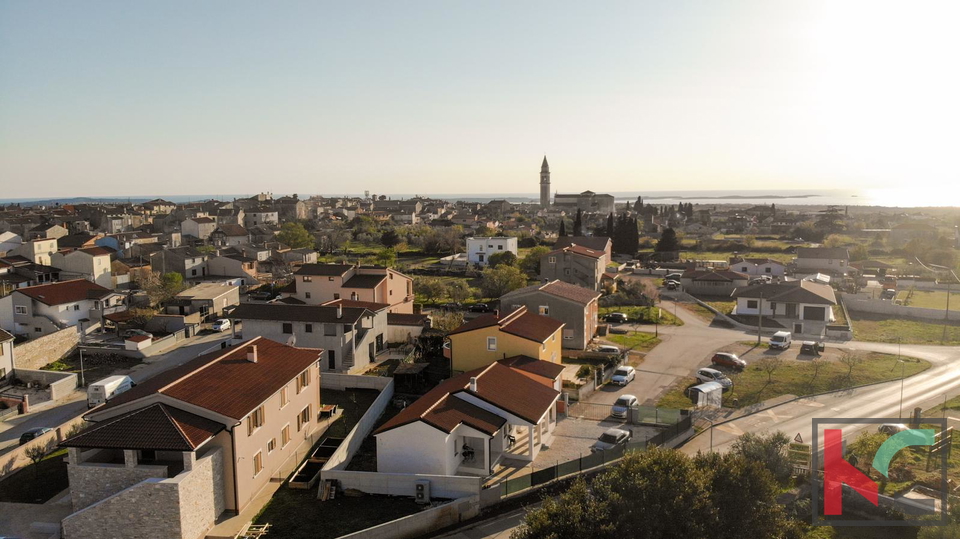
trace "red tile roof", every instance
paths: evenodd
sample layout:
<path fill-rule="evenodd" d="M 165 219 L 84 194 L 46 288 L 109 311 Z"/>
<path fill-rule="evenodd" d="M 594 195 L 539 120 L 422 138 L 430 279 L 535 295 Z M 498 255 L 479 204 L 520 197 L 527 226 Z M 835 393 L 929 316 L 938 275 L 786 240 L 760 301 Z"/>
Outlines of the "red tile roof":
<path fill-rule="evenodd" d="M 565 370 L 563 365 L 522 355 L 512 357 L 499 360 L 498 362 L 513 369 L 531 373 L 552 380 L 556 379 Z"/>
<path fill-rule="evenodd" d="M 115 252 L 111 249 L 104 248 L 104 247 L 97 246 L 95 247 L 90 247 L 78 249 L 78 251 L 85 253 L 92 256 L 108 256 Z"/>
<path fill-rule="evenodd" d="M 524 305 L 505 315 L 492 314 L 484 315 L 465 323 L 448 335 L 458 334 L 499 324 L 500 331 L 541 343 L 545 341 L 556 332 L 561 329 L 564 323 L 549 317 L 528 312 Z"/>
<path fill-rule="evenodd" d="M 47 305 L 59 305 L 67 303 L 73 303 L 89 299 L 100 299 L 113 293 L 111 290 L 84 279 L 76 279 L 62 282 L 33 286 L 19 289 L 15 291 Z"/>
<path fill-rule="evenodd" d="M 256 337 L 238 345 L 206 354 L 180 366 L 157 375 L 121 394 L 88 414 L 94 416 L 102 411 L 158 393 L 237 420 L 241 419 L 309 367 L 320 360 L 322 349 L 297 348 L 260 337 Z M 247 349 L 255 345 L 258 359 L 256 363 L 247 360 Z M 319 384 L 319 380 L 312 380 L 310 384 Z"/>
<path fill-rule="evenodd" d="M 192 451 L 226 427 L 222 424 L 180 409 L 160 403 L 155 403 L 105 421 L 59 444 L 63 447 L 128 449 L 145 449 L 175 451 Z"/>

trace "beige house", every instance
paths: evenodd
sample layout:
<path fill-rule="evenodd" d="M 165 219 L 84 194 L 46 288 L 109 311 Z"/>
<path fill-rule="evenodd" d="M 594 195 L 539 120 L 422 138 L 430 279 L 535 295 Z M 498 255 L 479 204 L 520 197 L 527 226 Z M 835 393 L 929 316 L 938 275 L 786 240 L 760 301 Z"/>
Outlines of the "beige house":
<path fill-rule="evenodd" d="M 66 252 L 55 253 L 51 257 L 52 265 L 61 269 L 61 278 L 82 278 L 90 280 L 104 287 L 112 287 L 113 283 L 111 264 L 111 251 L 102 247 L 88 247 Z"/>
<path fill-rule="evenodd" d="M 281 291 L 286 297 L 293 297 L 307 304 L 320 304 L 339 299 L 388 304 L 390 313 L 413 313 L 413 304 L 414 298 L 412 278 L 389 268 L 374 266 L 363 266 L 343 264 L 304 264 L 294 273 L 294 281 Z"/>
<path fill-rule="evenodd" d="M 221 515 L 241 513 L 271 480 L 298 460 L 316 439 L 320 396 L 320 374 L 318 366 L 321 350 L 296 348 L 258 337 L 236 346 L 206 354 L 148 380 L 86 414 L 93 426 L 61 443 L 68 451 L 68 475 L 74 512 L 61 522 L 65 539 L 98 537 L 201 539 Z"/>
<path fill-rule="evenodd" d="M 42 238 L 26 241 L 19 246 L 9 252 L 8 255 L 12 256 L 19 255 L 24 257 L 36 264 L 51 266 L 51 256 L 58 251 L 58 242 L 56 238 Z"/>
<path fill-rule="evenodd" d="M 601 293 L 557 280 L 545 284 L 530 286 L 513 291 L 503 296 L 500 302 L 501 308 L 512 311 L 522 306 L 526 307 L 528 311 L 547 316 L 563 322 L 562 341 L 562 348 L 583 350 L 596 333 L 598 322 L 598 301 Z"/>
<path fill-rule="evenodd" d="M 540 260 L 540 279 L 542 283 L 558 280 L 596 291 L 601 290 L 601 281 L 606 265 L 606 252 L 592 249 L 576 244 L 571 245 L 552 251 L 543 255 Z"/>

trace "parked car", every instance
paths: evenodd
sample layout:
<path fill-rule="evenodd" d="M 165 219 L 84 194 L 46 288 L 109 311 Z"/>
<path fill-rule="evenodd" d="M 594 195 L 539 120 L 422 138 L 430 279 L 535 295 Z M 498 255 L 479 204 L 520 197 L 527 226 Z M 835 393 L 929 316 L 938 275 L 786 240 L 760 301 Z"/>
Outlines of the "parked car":
<path fill-rule="evenodd" d="M 618 418 L 626 418 L 630 408 L 639 404 L 639 402 L 636 396 L 630 395 L 621 395 L 614 403 L 611 410 L 611 416 Z"/>
<path fill-rule="evenodd" d="M 629 319 L 625 313 L 616 312 L 614 313 L 610 313 L 605 316 L 604 320 L 609 323 L 627 323 Z"/>
<path fill-rule="evenodd" d="M 470 306 L 469 311 L 476 313 L 487 313 L 492 311 L 489 305 L 485 303 L 478 303 Z"/>
<path fill-rule="evenodd" d="M 819 356 L 823 352 L 825 348 L 824 344 L 812 341 L 803 341 L 800 350 L 800 354 L 810 355 L 814 355 Z"/>
<path fill-rule="evenodd" d="M 905 424 L 885 423 L 878 428 L 878 432 L 890 435 L 896 434 L 897 433 L 909 429 Z"/>
<path fill-rule="evenodd" d="M 218 319 L 213 323 L 212 328 L 213 330 L 219 332 L 225 331 L 231 328 L 231 321 L 228 319 Z"/>
<path fill-rule="evenodd" d="M 880 300 L 891 300 L 895 298 L 897 294 L 896 290 L 887 288 L 885 288 L 880 295 Z"/>
<path fill-rule="evenodd" d="M 128 329 L 121 332 L 121 337 L 126 338 L 137 336 L 143 336 L 152 337 L 152 334 L 148 332 L 141 329 Z"/>
<path fill-rule="evenodd" d="M 664 282 L 672 280 L 679 282 L 681 278 L 682 274 L 677 272 L 673 272 L 675 273 L 669 273 L 664 276 Z"/>
<path fill-rule="evenodd" d="M 680 283 L 678 281 L 674 280 L 668 280 L 670 281 L 665 281 L 665 287 L 669 290 L 676 290 L 680 287 Z"/>
<path fill-rule="evenodd" d="M 785 331 L 778 331 L 770 338 L 769 345 L 771 349 L 780 349 L 785 350 L 791 347 L 792 341 L 792 333 Z"/>
<path fill-rule="evenodd" d="M 634 368 L 629 366 L 620 366 L 614 373 L 611 379 L 612 383 L 622 386 L 626 385 L 634 380 L 636 376 L 636 372 Z"/>
<path fill-rule="evenodd" d="M 23 445 L 47 433 L 52 431 L 52 428 L 46 427 L 36 427 L 28 430 L 21 435 L 19 441 L 19 445 Z"/>
<path fill-rule="evenodd" d="M 613 449 L 614 447 L 628 443 L 632 437 L 632 432 L 626 430 L 614 428 L 610 428 L 604 432 L 590 448 L 591 452 L 603 451 Z"/>
<path fill-rule="evenodd" d="M 736 354 L 730 353 L 720 352 L 713 355 L 711 361 L 713 365 L 728 367 L 738 370 L 743 370 L 746 366 L 746 362 L 738 357 Z"/>
<path fill-rule="evenodd" d="M 107 402 L 114 397 L 136 386 L 136 384 L 129 376 L 123 375 L 112 375 L 89 385 L 87 390 L 88 394 L 88 409 L 93 408 Z"/>
<path fill-rule="evenodd" d="M 274 298 L 274 294 L 270 291 L 266 290 L 258 290 L 251 293 L 247 296 L 251 299 L 258 300 L 269 300 Z"/>
<path fill-rule="evenodd" d="M 446 310 L 457 311 L 462 310 L 463 306 L 460 302 L 449 302 L 442 305 L 441 308 Z"/>
<path fill-rule="evenodd" d="M 617 346 L 609 345 L 600 345 L 597 350 L 598 352 L 605 353 L 616 354 L 620 355 L 621 351 Z"/>
<path fill-rule="evenodd" d="M 697 380 L 701 382 L 719 382 L 723 387 L 725 389 L 732 387 L 733 383 L 726 375 L 716 369 L 708 368 L 702 368 L 697 371 L 696 376 Z"/>

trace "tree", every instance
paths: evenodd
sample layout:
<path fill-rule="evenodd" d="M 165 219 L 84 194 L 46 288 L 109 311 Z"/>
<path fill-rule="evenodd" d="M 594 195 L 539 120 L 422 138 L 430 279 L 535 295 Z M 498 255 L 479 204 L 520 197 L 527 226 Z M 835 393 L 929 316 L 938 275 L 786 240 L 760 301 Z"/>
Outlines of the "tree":
<path fill-rule="evenodd" d="M 153 309 L 135 308 L 130 308 L 126 311 L 129 316 L 129 323 L 139 328 L 143 328 L 156 314 Z"/>
<path fill-rule="evenodd" d="M 434 303 L 438 299 L 446 295 L 447 291 L 445 283 L 440 279 L 433 277 L 416 277 L 414 280 L 414 288 L 415 292 L 423 296 L 427 303 Z"/>
<path fill-rule="evenodd" d="M 544 246 L 538 246 L 531 249 L 520 262 L 519 267 L 528 275 L 536 277 L 540 274 L 540 259 L 550 251 L 550 249 Z"/>
<path fill-rule="evenodd" d="M 856 354 L 848 352 L 843 352 L 839 360 L 842 364 L 848 368 L 846 376 L 847 381 L 852 380 L 852 371 L 863 362 L 862 357 Z"/>
<path fill-rule="evenodd" d="M 399 235 L 394 228 L 390 228 L 381 233 L 380 243 L 386 247 L 394 247 L 402 241 L 402 239 Z"/>
<path fill-rule="evenodd" d="M 680 251 L 680 244 L 675 231 L 671 228 L 667 228 L 662 233 L 660 238 L 655 247 L 655 251 L 660 252 Z"/>
<path fill-rule="evenodd" d="M 518 267 L 502 265 L 495 268 L 488 268 L 483 270 L 481 280 L 481 290 L 485 297 L 498 298 L 511 291 L 522 287 L 526 284 L 527 280 L 525 276 Z"/>
<path fill-rule="evenodd" d="M 504 251 L 495 253 L 489 256 L 488 262 L 490 267 L 493 268 L 503 265 L 510 266 L 515 266 L 517 262 L 517 257 L 512 251 Z"/>
<path fill-rule="evenodd" d="M 835 234 L 831 234 L 824 239 L 823 243 L 825 247 L 832 248 L 840 247 L 844 244 L 844 239 L 842 236 Z"/>
<path fill-rule="evenodd" d="M 472 291 L 467 282 L 459 279 L 451 281 L 447 284 L 447 294 L 453 302 L 462 303 L 471 297 Z"/>
<path fill-rule="evenodd" d="M 778 356 L 771 357 L 764 357 L 753 364 L 768 376 L 767 384 L 772 383 L 772 376 L 783 364 L 783 360 Z"/>
<path fill-rule="evenodd" d="M 566 538 L 575 539 L 612 539 L 616 537 L 607 504 L 592 494 L 583 478 L 578 478 L 571 486 L 558 497 L 547 497 L 540 507 L 528 513 L 525 518 L 522 526 L 511 535 L 511 539 L 539 539 L 543 538 L 560 539 Z"/>
<path fill-rule="evenodd" d="M 397 254 L 393 248 L 385 248 L 378 251 L 375 257 L 375 264 L 386 267 L 392 267 L 396 264 Z"/>
<path fill-rule="evenodd" d="M 613 238 L 615 230 L 614 220 L 614 216 L 612 212 L 608 214 L 607 220 L 606 231 L 605 233 L 607 237 Z"/>
<path fill-rule="evenodd" d="M 558 237 L 563 237 L 567 236 L 565 224 L 565 219 L 561 218 L 560 223 L 560 225 L 558 233 Z"/>
<path fill-rule="evenodd" d="M 434 312 L 431 316 L 431 320 L 432 328 L 448 333 L 459 327 L 464 323 L 463 312 L 456 312 L 444 311 L 442 312 Z"/>
<path fill-rule="evenodd" d="M 851 261 L 862 261 L 867 259 L 869 255 L 868 250 L 866 246 L 862 244 L 858 244 L 849 251 Z"/>
<path fill-rule="evenodd" d="M 303 248 L 311 248 L 315 245 L 316 240 L 304 226 L 295 222 L 289 222 L 283 224 L 280 231 L 276 234 L 277 241 L 296 249 Z"/>
<path fill-rule="evenodd" d="M 573 235 L 578 237 L 583 235 L 582 210 L 578 208 L 573 227 Z"/>
<path fill-rule="evenodd" d="M 184 289 L 183 276 L 179 273 L 175 272 L 171 272 L 163 275 L 161 279 L 162 281 L 162 285 L 169 297 L 176 295 Z"/>
<path fill-rule="evenodd" d="M 787 435 L 779 430 L 768 434 L 744 433 L 734 443 L 731 450 L 733 454 L 740 455 L 749 461 L 759 463 L 771 473 L 775 480 L 784 485 L 789 481 L 793 468 L 786 453 L 786 449 L 790 441 Z"/>

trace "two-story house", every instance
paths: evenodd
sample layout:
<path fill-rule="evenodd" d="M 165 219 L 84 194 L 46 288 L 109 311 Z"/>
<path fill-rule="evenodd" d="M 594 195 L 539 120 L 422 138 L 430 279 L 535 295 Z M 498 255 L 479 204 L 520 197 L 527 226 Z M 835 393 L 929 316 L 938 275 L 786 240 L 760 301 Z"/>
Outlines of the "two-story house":
<path fill-rule="evenodd" d="M 604 253 L 605 257 L 603 263 L 605 268 L 612 260 L 612 241 L 609 237 L 599 236 L 563 236 L 558 238 L 553 247 L 554 250 L 562 249 L 572 245 L 576 245 Z"/>
<path fill-rule="evenodd" d="M 111 264 L 111 257 L 112 251 L 103 247 L 88 247 L 69 251 L 54 253 L 51 257 L 52 264 L 61 269 L 62 278 L 84 278 L 95 282 L 100 285 L 108 288 L 112 287 L 113 283 Z"/>
<path fill-rule="evenodd" d="M 778 261 L 766 258 L 753 258 L 731 257 L 729 261 L 731 270 L 753 277 L 767 276 L 772 279 L 778 277 L 783 278 L 786 271 L 786 266 Z"/>
<path fill-rule="evenodd" d="M 210 240 L 212 244 L 219 247 L 240 246 L 250 243 L 250 233 L 242 226 L 238 224 L 231 224 L 221 223 L 210 235 Z"/>
<path fill-rule="evenodd" d="M 201 216 L 203 217 L 195 217 L 187 219 L 181 222 L 181 232 L 184 236 L 188 236 L 202 240 L 207 240 L 217 227 L 217 222 L 211 217 Z"/>
<path fill-rule="evenodd" d="M 5 385 L 15 376 L 14 345 L 14 336 L 0 328 L 0 386 Z"/>
<path fill-rule="evenodd" d="M 238 306 L 230 315 L 231 319 L 242 321 L 243 332 L 247 335 L 259 335 L 270 339 L 303 347 L 325 349 L 320 368 L 324 371 L 355 373 L 365 371 L 376 359 L 378 355 L 386 351 L 387 309 L 386 304 L 374 305 L 370 308 L 355 306 L 346 306 L 342 303 L 330 305 L 291 305 L 279 303 L 259 304 L 245 303 Z"/>
<path fill-rule="evenodd" d="M 518 253 L 518 241 L 516 237 L 508 237 L 470 237 L 466 239 L 467 258 L 469 263 L 484 266 L 488 265 L 490 256 L 497 253 L 510 252 L 516 256 Z"/>
<path fill-rule="evenodd" d="M 339 299 L 389 304 L 389 313 L 412 313 L 414 297 L 412 278 L 392 269 L 376 266 L 364 266 L 344 264 L 304 264 L 295 272 L 293 281 L 281 291 L 283 295 L 295 298 L 307 304 L 319 304 Z"/>
<path fill-rule="evenodd" d="M 827 325 L 835 320 L 832 307 L 838 303 L 834 291 L 829 285 L 806 280 L 799 280 L 749 286 L 735 290 L 733 296 L 737 302 L 733 315 L 761 316 L 777 321 L 781 325 L 796 334 L 823 335 Z"/>
<path fill-rule="evenodd" d="M 243 279 L 243 284 L 248 286 L 252 285 L 259 284 L 258 277 L 257 260 L 237 254 L 231 254 L 229 255 L 220 255 L 209 258 L 207 262 L 207 268 L 209 276 L 238 277 Z"/>
<path fill-rule="evenodd" d="M 535 285 L 515 290 L 501 297 L 500 306 L 506 310 L 513 310 L 523 306 L 530 312 L 535 312 L 563 322 L 562 341 L 562 348 L 583 350 L 596 333 L 598 322 L 598 300 L 602 293 L 557 280 L 545 284 Z"/>
<path fill-rule="evenodd" d="M 555 280 L 560 280 L 564 282 L 597 291 L 601 289 L 601 280 L 606 267 L 605 261 L 606 257 L 605 252 L 587 248 L 576 244 L 572 245 L 546 253 L 540 258 L 540 280 L 544 283 Z"/>
<path fill-rule="evenodd" d="M 551 317 L 530 312 L 524 305 L 507 313 L 495 313 L 483 315 L 467 322 L 448 334 L 450 345 L 451 364 L 453 373 L 460 373 L 488 365 L 497 360 L 518 355 L 523 355 L 557 364 L 561 361 L 562 333 L 564 323 Z"/>
<path fill-rule="evenodd" d="M 56 238 L 40 238 L 22 242 L 21 245 L 11 250 L 8 254 L 10 256 L 20 255 L 34 263 L 48 266 L 52 265 L 51 256 L 58 251 L 58 242 Z"/>
<path fill-rule="evenodd" d="M 190 246 L 182 247 L 163 249 L 150 253 L 150 264 L 154 271 L 158 271 L 162 274 L 173 272 L 180 273 L 186 279 L 207 276 L 206 262 L 209 256 Z"/>
<path fill-rule="evenodd" d="M 797 272 L 801 274 L 822 273 L 834 276 L 842 276 L 851 271 L 849 264 L 849 254 L 847 248 L 834 248 L 819 247 L 815 248 L 797 248 L 796 257 L 793 261 Z"/>
<path fill-rule="evenodd" d="M 320 436 L 318 425 L 320 394 L 319 350 L 297 348 L 258 337 L 237 345 L 212 352 L 150 378 L 84 415 L 93 425 L 60 444 L 68 449 L 67 473 L 74 512 L 61 521 L 64 539 L 159 537 L 181 539 L 203 538 L 221 516 L 242 513 L 266 485 L 284 471 L 289 471 Z"/>
<path fill-rule="evenodd" d="M 2 319 L 10 322 L 11 327 L 3 328 L 16 334 L 36 338 L 70 327 L 78 327 L 85 333 L 102 326 L 105 315 L 123 310 L 123 296 L 105 287 L 84 279 L 71 280 L 17 289 L 11 294 L 6 307 L 12 310 L 12 317 L 5 313 Z"/>

